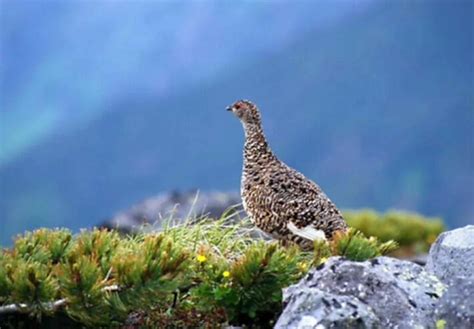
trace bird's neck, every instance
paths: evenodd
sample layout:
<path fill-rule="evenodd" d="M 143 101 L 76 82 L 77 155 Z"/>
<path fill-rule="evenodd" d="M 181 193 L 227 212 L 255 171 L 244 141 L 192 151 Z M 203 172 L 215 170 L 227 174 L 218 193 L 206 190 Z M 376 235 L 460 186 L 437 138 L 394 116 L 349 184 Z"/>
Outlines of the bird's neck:
<path fill-rule="evenodd" d="M 257 166 L 259 167 L 267 161 L 273 160 L 274 156 L 269 146 L 263 131 L 261 124 L 244 124 L 245 135 L 244 156 L 244 167 L 253 166 L 251 167 Z"/>

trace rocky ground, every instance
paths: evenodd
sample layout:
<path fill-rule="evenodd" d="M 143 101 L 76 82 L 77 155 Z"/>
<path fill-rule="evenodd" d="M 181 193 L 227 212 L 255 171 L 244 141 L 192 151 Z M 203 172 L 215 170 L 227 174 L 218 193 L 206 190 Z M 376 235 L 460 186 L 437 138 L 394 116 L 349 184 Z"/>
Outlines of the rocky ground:
<path fill-rule="evenodd" d="M 298 283 L 286 289 L 284 293 L 285 309 L 274 328 L 437 328 L 469 329 L 474 327 L 474 225 L 466 227 L 443 233 L 432 246 L 426 268 L 410 262 L 387 257 L 381 257 L 365 262 L 352 262 L 336 257 L 331 258 L 326 264 L 312 270 Z"/>

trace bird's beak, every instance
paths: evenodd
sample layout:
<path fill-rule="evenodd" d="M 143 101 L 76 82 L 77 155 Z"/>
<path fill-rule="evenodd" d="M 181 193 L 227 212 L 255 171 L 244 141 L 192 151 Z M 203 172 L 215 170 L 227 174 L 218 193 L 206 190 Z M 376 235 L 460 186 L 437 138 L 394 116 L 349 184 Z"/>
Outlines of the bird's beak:
<path fill-rule="evenodd" d="M 225 109 L 228 111 L 232 111 L 232 107 L 230 106 L 229 106 Z"/>

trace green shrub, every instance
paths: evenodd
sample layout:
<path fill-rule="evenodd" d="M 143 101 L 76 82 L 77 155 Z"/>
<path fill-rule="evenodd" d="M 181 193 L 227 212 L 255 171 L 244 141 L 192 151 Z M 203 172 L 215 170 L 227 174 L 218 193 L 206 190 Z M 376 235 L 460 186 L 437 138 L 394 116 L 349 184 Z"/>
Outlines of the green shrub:
<path fill-rule="evenodd" d="M 197 278 L 203 281 L 191 291 L 191 297 L 199 310 L 210 312 L 220 309 L 224 309 L 231 324 L 267 323 L 272 323 L 281 307 L 282 295 L 280 290 L 298 280 L 304 273 L 299 265 L 304 258 L 295 247 L 287 249 L 282 248 L 275 243 L 269 244 L 262 242 L 251 243 L 243 255 L 230 264 L 213 260 L 208 265 L 202 264 L 198 269 Z M 210 259 L 215 258 L 210 255 Z"/>
<path fill-rule="evenodd" d="M 371 236 L 376 237 L 383 242 L 393 240 L 397 242 L 404 250 L 410 254 L 428 251 L 430 246 L 435 240 L 439 234 L 445 230 L 445 226 L 440 218 L 430 218 L 414 213 L 398 211 L 390 211 L 383 214 L 368 209 L 359 211 L 348 211 L 344 212 L 344 216 L 349 226 L 361 231 L 366 236 Z"/>

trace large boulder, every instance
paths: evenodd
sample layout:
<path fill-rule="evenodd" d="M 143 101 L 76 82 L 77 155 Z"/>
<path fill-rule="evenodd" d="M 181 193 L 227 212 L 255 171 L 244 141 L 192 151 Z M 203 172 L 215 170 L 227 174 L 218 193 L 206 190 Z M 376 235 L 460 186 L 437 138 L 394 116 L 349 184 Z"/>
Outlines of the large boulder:
<path fill-rule="evenodd" d="M 291 297 L 285 297 L 285 301 L 289 304 L 276 324 L 276 328 L 373 328 L 380 327 L 381 322 L 370 306 L 353 296 L 348 296 L 328 293 L 316 288 L 307 288 L 291 292 Z"/>
<path fill-rule="evenodd" d="M 469 225 L 465 227 L 442 233 L 431 247 L 427 262 L 426 269 L 438 277 L 442 281 L 448 284 L 458 277 L 463 277 L 472 278 L 474 275 L 474 225 Z"/>
<path fill-rule="evenodd" d="M 434 311 L 437 302 L 445 290 L 445 285 L 435 277 L 427 273 L 424 268 L 414 263 L 387 257 L 380 257 L 366 262 L 352 262 L 339 257 L 333 257 L 325 264 L 311 270 L 304 279 L 284 291 L 284 302 L 285 308 L 275 327 L 280 328 L 412 328 L 420 327 L 425 328 L 433 328 L 435 324 Z"/>
<path fill-rule="evenodd" d="M 470 225 L 465 227 L 446 232 L 440 235 L 431 248 L 426 267 L 427 271 L 432 273 L 449 286 L 448 290 L 442 297 L 436 307 L 435 316 L 437 320 L 443 322 L 446 328 L 461 329 L 474 328 L 474 226 Z"/>

